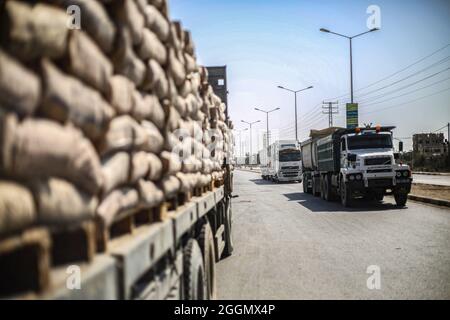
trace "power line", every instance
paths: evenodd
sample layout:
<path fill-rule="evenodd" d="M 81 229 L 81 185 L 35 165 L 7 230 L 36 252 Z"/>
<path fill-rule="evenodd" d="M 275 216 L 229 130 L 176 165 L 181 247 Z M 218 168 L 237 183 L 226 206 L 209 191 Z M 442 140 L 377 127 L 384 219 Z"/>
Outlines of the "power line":
<path fill-rule="evenodd" d="M 424 57 L 401 69 L 385 77 L 358 89 L 354 90 L 356 92 L 361 91 L 379 83 L 388 79 L 389 79 L 398 74 L 425 60 L 443 50 L 450 46 L 450 43 L 449 43 Z M 346 97 L 350 95 L 349 93 L 332 98 L 328 99 L 329 100 L 334 100 Z"/>
<path fill-rule="evenodd" d="M 449 88 L 444 89 L 429 95 L 423 96 L 413 100 L 409 101 L 396 105 L 390 106 L 385 108 L 379 109 L 372 111 L 361 113 L 362 115 L 365 114 L 370 114 L 375 113 L 389 109 L 391 109 L 399 107 L 419 100 L 439 94 L 446 91 L 450 90 L 450 86 Z"/>
<path fill-rule="evenodd" d="M 426 86 L 421 87 L 416 89 L 387 99 L 376 102 L 371 102 L 367 104 L 362 105 L 362 108 L 373 105 L 382 103 L 396 99 L 400 97 L 408 95 L 416 92 L 427 88 L 442 82 L 450 79 L 450 78 L 446 78 L 446 79 L 435 82 Z"/>

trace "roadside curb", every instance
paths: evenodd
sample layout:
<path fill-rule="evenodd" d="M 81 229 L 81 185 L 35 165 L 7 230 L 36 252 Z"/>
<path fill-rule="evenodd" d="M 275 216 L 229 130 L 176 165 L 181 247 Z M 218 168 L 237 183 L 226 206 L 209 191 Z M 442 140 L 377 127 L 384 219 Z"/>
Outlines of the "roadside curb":
<path fill-rule="evenodd" d="M 450 201 L 439 199 L 425 197 L 409 194 L 408 197 L 408 199 L 421 202 L 432 204 L 440 206 L 450 207 Z"/>
<path fill-rule="evenodd" d="M 425 175 L 443 176 L 450 176 L 450 173 L 434 172 L 419 172 L 413 171 L 412 174 Z"/>
<path fill-rule="evenodd" d="M 254 170 L 246 169 L 238 168 L 234 168 L 237 170 L 249 172 L 251 172 L 259 174 L 262 172 L 259 170 Z"/>

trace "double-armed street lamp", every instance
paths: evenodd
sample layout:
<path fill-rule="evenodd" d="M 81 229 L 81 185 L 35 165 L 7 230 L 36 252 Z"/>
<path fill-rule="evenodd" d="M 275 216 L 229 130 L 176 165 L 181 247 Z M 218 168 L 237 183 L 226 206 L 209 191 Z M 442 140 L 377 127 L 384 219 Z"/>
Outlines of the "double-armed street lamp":
<path fill-rule="evenodd" d="M 276 108 L 268 111 L 257 108 L 255 108 L 255 110 L 266 113 L 266 148 L 268 147 L 270 143 L 269 136 L 269 113 L 271 113 L 275 111 L 280 110 L 280 108 Z"/>
<path fill-rule="evenodd" d="M 251 163 L 252 161 L 252 126 L 257 123 L 261 122 L 260 120 L 252 122 L 248 122 L 243 120 L 240 121 L 249 125 L 250 141 L 250 151 L 249 164 L 253 164 Z"/>
<path fill-rule="evenodd" d="M 287 90 L 288 91 L 294 93 L 295 99 L 295 138 L 297 142 L 298 140 L 298 131 L 297 114 L 297 93 L 313 88 L 313 86 L 311 86 L 298 90 L 293 90 L 282 86 L 278 86 L 279 89 Z"/>
<path fill-rule="evenodd" d="M 351 97 L 351 101 L 352 105 L 354 103 L 353 94 L 353 73 L 352 52 L 352 39 L 363 35 L 372 32 L 379 30 L 378 28 L 374 28 L 362 33 L 353 36 L 349 36 L 334 32 L 324 28 L 321 28 L 320 31 L 322 32 L 334 34 L 338 36 L 346 38 L 349 40 L 350 50 L 350 81 Z"/>

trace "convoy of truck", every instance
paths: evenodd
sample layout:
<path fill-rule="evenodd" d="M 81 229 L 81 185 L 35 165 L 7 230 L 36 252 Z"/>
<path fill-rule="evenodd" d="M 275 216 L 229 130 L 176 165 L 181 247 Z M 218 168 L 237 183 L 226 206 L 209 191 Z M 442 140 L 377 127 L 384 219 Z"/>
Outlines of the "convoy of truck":
<path fill-rule="evenodd" d="M 392 137 L 392 130 L 396 127 L 384 127 L 378 126 L 352 129 L 337 128 L 333 127 L 321 130 L 311 130 L 310 138 L 301 144 L 303 173 L 303 191 L 323 198 L 328 201 L 338 198 L 345 207 L 351 206 L 354 198 L 361 197 L 370 200 L 382 201 L 385 194 L 393 194 L 397 206 L 404 206 L 407 201 L 407 196 L 411 189 L 412 180 L 411 171 L 408 165 L 397 163 L 398 154 L 394 152 Z"/>
<path fill-rule="evenodd" d="M 293 181 L 302 182 L 301 159 L 301 155 L 299 143 L 295 140 L 279 140 L 270 145 L 267 149 L 266 152 L 265 164 L 261 168 L 261 174 L 263 179 L 278 182 L 295 182 Z"/>

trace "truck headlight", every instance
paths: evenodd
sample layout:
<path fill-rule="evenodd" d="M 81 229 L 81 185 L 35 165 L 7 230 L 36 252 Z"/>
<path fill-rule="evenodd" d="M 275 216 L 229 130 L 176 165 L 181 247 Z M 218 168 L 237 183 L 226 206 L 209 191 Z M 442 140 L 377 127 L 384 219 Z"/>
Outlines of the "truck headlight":
<path fill-rule="evenodd" d="M 404 171 L 403 174 L 404 177 L 408 177 L 409 175 L 409 171 Z"/>
<path fill-rule="evenodd" d="M 349 180 L 353 181 L 354 179 L 355 181 L 355 176 L 354 175 L 350 175 L 349 178 Z"/>
<path fill-rule="evenodd" d="M 361 180 L 362 178 L 362 174 L 357 174 L 356 176 L 356 180 Z"/>
<path fill-rule="evenodd" d="M 401 171 L 397 171 L 396 174 L 396 175 L 399 179 L 402 175 Z"/>

